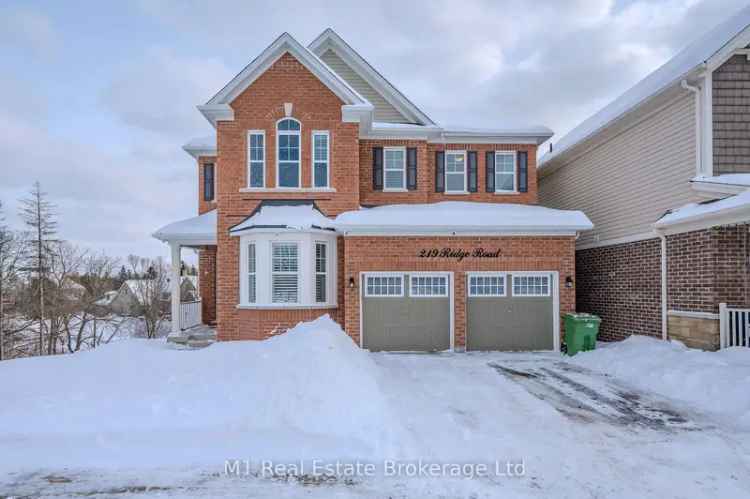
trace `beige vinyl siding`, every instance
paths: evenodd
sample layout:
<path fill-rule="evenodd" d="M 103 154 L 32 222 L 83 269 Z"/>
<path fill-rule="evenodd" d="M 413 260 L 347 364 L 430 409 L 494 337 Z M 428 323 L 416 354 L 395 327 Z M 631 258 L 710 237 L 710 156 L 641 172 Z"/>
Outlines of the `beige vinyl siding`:
<path fill-rule="evenodd" d="M 403 123 L 411 122 L 405 117 L 348 65 L 333 51 L 329 49 L 320 57 L 332 70 L 338 74 L 353 88 L 371 103 L 374 105 L 374 120 L 380 122 Z"/>
<path fill-rule="evenodd" d="M 713 150 L 713 166 L 715 174 L 734 173 L 750 173 L 750 62 L 745 55 L 734 55 L 720 67 L 715 70 L 712 76 Z"/>
<path fill-rule="evenodd" d="M 593 221 L 594 230 L 583 233 L 578 242 L 578 246 L 631 237 L 652 231 L 651 224 L 669 210 L 700 199 L 692 190 L 689 180 L 696 174 L 695 157 L 695 124 L 693 95 L 687 92 L 660 110 L 606 142 L 573 159 L 569 163 L 540 179 L 539 192 L 540 203 L 554 208 L 582 210 Z"/>

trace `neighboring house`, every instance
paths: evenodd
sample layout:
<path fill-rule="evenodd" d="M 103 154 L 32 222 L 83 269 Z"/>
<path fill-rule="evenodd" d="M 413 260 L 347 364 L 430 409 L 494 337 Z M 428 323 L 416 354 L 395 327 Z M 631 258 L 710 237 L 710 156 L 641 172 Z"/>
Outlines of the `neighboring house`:
<path fill-rule="evenodd" d="M 584 213 L 537 207 L 536 151 L 553 133 L 544 127 L 482 129 L 439 126 L 329 28 L 306 48 L 285 32 L 199 109 L 215 128 L 217 136 L 190 141 L 184 149 L 196 159 L 199 188 L 199 216 L 165 226 L 153 235 L 171 246 L 173 272 L 179 272 L 181 247 L 198 248 L 204 323 L 216 319 L 219 340 L 262 339 L 324 314 L 330 314 L 360 346 L 373 350 L 559 349 L 560 313 L 575 310 L 574 245 L 579 232 L 592 228 Z M 181 306 L 173 295 L 173 317 Z"/>
<path fill-rule="evenodd" d="M 750 187 L 750 20 L 750 7 L 706 34 L 560 140 L 539 162 L 538 172 L 540 202 L 554 208 L 584 210 L 596 227 L 578 239 L 576 256 L 578 309 L 602 316 L 602 338 L 619 340 L 633 333 L 679 339 L 692 346 L 714 349 L 719 346 L 719 303 L 748 306 L 748 222 L 750 218 L 750 205 L 730 198 Z M 730 196 L 729 201 L 710 202 Z"/>
<path fill-rule="evenodd" d="M 59 287 L 63 298 L 73 301 L 78 300 L 84 296 L 87 292 L 86 288 L 82 284 L 68 277 L 65 277 Z"/>
<path fill-rule="evenodd" d="M 168 307 L 171 293 L 169 279 L 162 283 L 163 289 L 158 290 L 153 287 L 161 285 L 159 280 L 143 279 L 130 279 L 123 282 L 118 290 L 108 292 L 95 303 L 99 305 L 106 306 L 114 312 L 123 315 L 137 315 L 141 306 L 156 297 Z M 193 301 L 199 298 L 196 286 L 196 276 L 183 276 L 181 280 L 180 295 L 180 302 Z"/>

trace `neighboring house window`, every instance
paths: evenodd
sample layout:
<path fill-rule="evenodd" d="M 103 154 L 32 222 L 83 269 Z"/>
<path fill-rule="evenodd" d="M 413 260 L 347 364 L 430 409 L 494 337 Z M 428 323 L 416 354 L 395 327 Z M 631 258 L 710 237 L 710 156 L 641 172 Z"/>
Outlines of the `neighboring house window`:
<path fill-rule="evenodd" d="M 495 151 L 495 192 L 515 192 L 516 188 L 516 153 L 513 151 Z"/>
<path fill-rule="evenodd" d="M 445 192 L 466 192 L 466 157 L 465 152 L 446 151 L 445 156 L 445 173 L 446 177 Z"/>
<path fill-rule="evenodd" d="M 328 131 L 316 131 L 312 133 L 313 153 L 313 187 L 318 188 L 325 188 L 329 187 L 329 156 L 330 152 L 329 139 L 329 135 Z"/>
<path fill-rule="evenodd" d="M 469 296 L 475 297 L 484 296 L 505 296 L 505 277 L 502 275 L 477 275 L 469 277 Z"/>
<path fill-rule="evenodd" d="M 263 188 L 265 185 L 265 133 L 262 131 L 251 131 L 248 131 L 247 143 L 248 147 L 248 187 L 255 188 Z"/>
<path fill-rule="evenodd" d="M 213 201 L 215 197 L 215 165 L 212 163 L 206 163 L 203 167 L 204 172 L 203 177 L 203 192 L 205 201 Z"/>
<path fill-rule="evenodd" d="M 257 294 L 256 293 L 257 280 L 256 275 L 256 257 L 255 244 L 248 244 L 248 303 L 255 303 Z"/>
<path fill-rule="evenodd" d="M 411 276 L 410 296 L 417 297 L 448 297 L 448 280 L 447 276 Z"/>
<path fill-rule="evenodd" d="M 272 243 L 272 303 L 298 303 L 299 264 L 298 257 L 298 243 Z"/>
<path fill-rule="evenodd" d="M 325 303 L 327 296 L 327 244 L 322 242 L 316 242 L 315 247 L 315 301 L 319 303 Z"/>
<path fill-rule="evenodd" d="M 286 188 L 299 188 L 301 184 L 300 151 L 301 127 L 299 122 L 289 117 L 278 122 L 277 127 L 277 187 Z"/>
<path fill-rule="evenodd" d="M 398 297 L 403 296 L 403 276 L 367 276 L 366 281 L 365 296 L 393 296 Z"/>
<path fill-rule="evenodd" d="M 405 160 L 405 148 L 384 148 L 384 190 L 406 190 Z"/>
<path fill-rule="evenodd" d="M 526 296 L 530 297 L 535 296 L 550 296 L 550 280 L 549 276 L 543 275 L 513 275 L 513 296 Z"/>

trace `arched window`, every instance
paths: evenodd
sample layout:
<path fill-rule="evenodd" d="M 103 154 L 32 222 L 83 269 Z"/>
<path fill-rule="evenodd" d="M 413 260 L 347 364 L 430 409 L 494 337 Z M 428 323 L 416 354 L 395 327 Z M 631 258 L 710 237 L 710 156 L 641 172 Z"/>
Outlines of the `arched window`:
<path fill-rule="evenodd" d="M 292 118 L 284 118 L 277 123 L 277 187 L 286 188 L 297 188 L 301 187 L 301 163 L 300 159 L 301 153 L 301 126 L 299 122 Z"/>

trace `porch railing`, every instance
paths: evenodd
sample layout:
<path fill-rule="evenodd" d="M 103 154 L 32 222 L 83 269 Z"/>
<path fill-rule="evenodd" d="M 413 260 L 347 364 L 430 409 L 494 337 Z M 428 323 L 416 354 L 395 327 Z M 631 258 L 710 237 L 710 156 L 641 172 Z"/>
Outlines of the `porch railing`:
<path fill-rule="evenodd" d="M 202 312 L 201 299 L 193 301 L 180 303 L 180 325 L 181 331 L 201 324 L 201 318 Z"/>
<path fill-rule="evenodd" d="M 740 346 L 746 347 L 750 347 L 750 309 L 730 308 L 724 303 L 719 304 L 720 330 L 720 347 L 724 348 Z"/>

